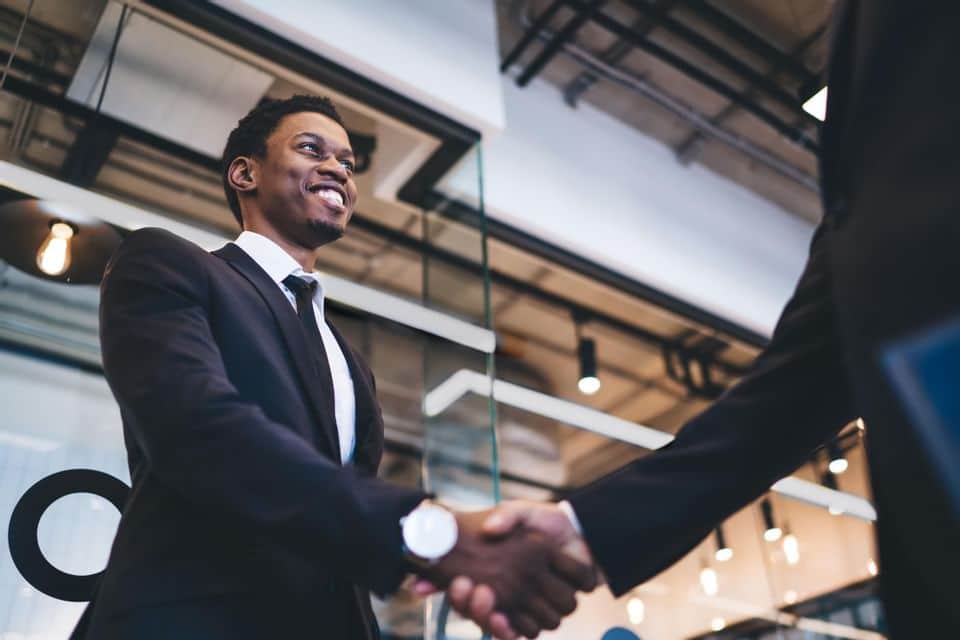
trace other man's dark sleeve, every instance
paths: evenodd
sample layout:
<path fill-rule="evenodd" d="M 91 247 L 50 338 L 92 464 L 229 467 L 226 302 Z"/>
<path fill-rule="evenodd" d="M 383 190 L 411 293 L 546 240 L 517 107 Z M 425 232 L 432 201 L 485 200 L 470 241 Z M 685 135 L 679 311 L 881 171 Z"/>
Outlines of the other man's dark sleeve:
<path fill-rule="evenodd" d="M 743 379 L 705 411 L 690 421 L 668 446 L 634 462 L 575 494 L 570 501 L 584 529 L 585 539 L 617 596 L 669 567 L 702 540 L 716 524 L 768 490 L 773 483 L 799 467 L 819 445 L 856 417 L 834 323 L 826 252 L 821 227 L 813 238 L 807 266 L 780 318 L 771 341 Z"/>

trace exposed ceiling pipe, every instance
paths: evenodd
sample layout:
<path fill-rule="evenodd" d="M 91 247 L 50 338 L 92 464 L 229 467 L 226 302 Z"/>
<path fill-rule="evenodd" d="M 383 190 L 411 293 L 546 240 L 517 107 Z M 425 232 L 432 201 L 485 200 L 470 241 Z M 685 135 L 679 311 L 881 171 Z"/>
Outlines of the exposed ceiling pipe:
<path fill-rule="evenodd" d="M 584 6 L 576 8 L 574 14 L 560 30 L 556 32 L 550 40 L 546 42 L 540 53 L 529 63 L 516 79 L 517 85 L 524 88 L 546 65 L 564 43 L 572 40 L 580 27 L 592 18 L 598 9 L 604 4 L 606 0 L 592 0 Z"/>
<path fill-rule="evenodd" d="M 695 155 L 700 151 L 704 137 L 700 132 L 694 132 L 675 148 L 678 160 L 683 164 L 687 164 L 693 161 Z M 790 53 L 785 59 L 792 59 L 803 54 L 815 43 L 819 40 L 826 31 L 828 25 L 824 24 L 802 40 Z M 720 125 L 739 109 L 736 102 L 732 102 L 711 120 L 714 124 Z M 768 78 L 776 78 L 783 70 L 778 59 L 774 59 L 767 73 Z M 753 85 L 749 85 L 743 93 L 744 97 L 749 97 L 755 89 Z"/>
<path fill-rule="evenodd" d="M 714 124 L 707 116 L 663 91 L 643 78 L 607 64 L 584 49 L 571 43 L 564 43 L 560 49 L 563 53 L 596 74 L 654 102 L 674 115 L 682 119 L 699 131 L 742 153 L 782 175 L 819 194 L 819 183 L 817 179 L 778 157 L 757 146 L 740 136 Z M 528 14 L 529 6 L 526 11 L 520 13 L 520 25 L 525 32 L 530 28 L 532 21 Z M 547 29 L 541 29 L 537 37 L 545 41 L 550 39 L 555 35 Z"/>
<path fill-rule="evenodd" d="M 726 11 L 717 8 L 705 0 L 689 0 L 683 7 L 717 30 L 738 43 L 759 58 L 769 61 L 794 77 L 803 85 L 809 84 L 817 78 L 818 74 L 809 69 L 793 54 L 786 53 L 735 19 Z"/>
<path fill-rule="evenodd" d="M 673 8 L 679 0 L 658 0 L 652 7 L 652 15 L 646 14 L 639 16 L 630 26 L 631 30 L 645 36 L 657 28 L 662 17 L 667 15 Z M 564 99 L 571 107 L 575 107 L 580 96 L 599 79 L 589 71 L 584 71 L 566 86 L 564 90 Z M 621 36 L 615 43 L 599 54 L 600 59 L 609 64 L 615 65 L 632 52 L 634 48 L 630 42 Z"/>
<path fill-rule="evenodd" d="M 683 56 L 631 30 L 629 26 L 604 13 L 600 12 L 593 15 L 593 22 L 599 27 L 630 42 L 635 47 L 647 54 L 661 61 L 720 96 L 737 103 L 745 110 L 777 131 L 787 139 L 801 147 L 813 152 L 818 151 L 818 143 L 809 132 L 786 121 L 778 114 L 759 102 L 743 99 L 737 88 L 689 61 Z M 583 6 L 582 0 L 565 0 L 566 4 L 578 7 Z"/>
<path fill-rule="evenodd" d="M 770 98 L 800 116 L 809 124 L 819 127 L 820 121 L 802 110 L 801 101 L 796 93 L 786 89 L 769 76 L 758 71 L 752 66 L 737 56 L 731 54 L 727 48 L 716 43 L 699 32 L 668 16 L 662 16 L 661 21 L 663 28 L 708 56 L 714 61 L 744 80 L 752 87 L 763 92 Z M 645 0 L 627 0 L 628 5 L 646 15 L 656 15 L 656 9 Z M 784 57 L 780 55 L 774 62 Z"/>

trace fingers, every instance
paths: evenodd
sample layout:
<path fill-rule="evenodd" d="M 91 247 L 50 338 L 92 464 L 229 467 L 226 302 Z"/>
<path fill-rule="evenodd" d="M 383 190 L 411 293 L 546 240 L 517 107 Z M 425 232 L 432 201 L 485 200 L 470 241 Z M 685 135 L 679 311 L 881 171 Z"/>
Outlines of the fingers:
<path fill-rule="evenodd" d="M 458 576 L 451 581 L 448 590 L 448 597 L 451 605 L 456 611 L 462 615 L 469 616 L 469 604 L 474 589 L 474 585 L 472 580 L 464 576 Z"/>
<path fill-rule="evenodd" d="M 506 615 L 500 612 L 494 612 L 489 619 L 488 627 L 489 633 L 500 640 L 516 640 L 518 634 L 511 625 Z"/>
<path fill-rule="evenodd" d="M 521 635 L 527 638 L 534 638 L 539 634 L 540 630 L 535 620 L 525 613 L 517 613 L 512 616 L 511 620 L 511 624 L 516 631 Z"/>
<path fill-rule="evenodd" d="M 492 588 L 485 584 L 478 585 L 474 588 L 472 581 L 464 577 L 458 577 L 452 582 L 448 595 L 451 606 L 462 616 L 471 620 L 487 631 L 501 640 L 514 640 L 517 636 L 504 614 L 495 612 L 496 596 Z M 491 621 L 495 622 L 495 626 L 491 626 Z"/>
<path fill-rule="evenodd" d="M 469 610 L 468 617 L 482 627 L 488 626 L 488 619 L 493 612 L 496 601 L 496 597 L 493 589 L 484 584 L 480 584 L 474 590 L 469 602 Z"/>
<path fill-rule="evenodd" d="M 496 507 L 483 523 L 483 531 L 486 535 L 495 536 L 505 535 L 527 519 L 531 511 L 531 507 L 525 503 L 515 502 L 507 502 Z"/>
<path fill-rule="evenodd" d="M 555 630 L 559 626 L 563 617 L 545 600 L 541 597 L 535 596 L 530 596 L 524 606 L 525 613 L 535 622 L 539 629 Z"/>
<path fill-rule="evenodd" d="M 561 617 L 565 617 L 574 612 L 577 606 L 577 602 L 574 589 L 568 584 L 555 575 L 547 574 L 539 577 L 538 582 L 538 588 L 539 592 L 554 611 L 556 611 Z"/>
<path fill-rule="evenodd" d="M 589 592 L 596 588 L 597 584 L 596 572 L 594 567 L 583 563 L 561 550 L 553 549 L 551 556 L 551 566 L 558 575 L 578 590 Z"/>

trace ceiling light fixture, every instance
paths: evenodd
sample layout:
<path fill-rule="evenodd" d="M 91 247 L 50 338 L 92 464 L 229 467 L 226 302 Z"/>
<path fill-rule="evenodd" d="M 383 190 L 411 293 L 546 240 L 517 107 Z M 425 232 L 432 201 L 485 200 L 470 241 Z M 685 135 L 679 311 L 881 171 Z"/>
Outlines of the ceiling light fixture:
<path fill-rule="evenodd" d="M 583 326 L 588 320 L 588 316 L 576 308 L 572 314 L 576 338 L 578 345 L 579 374 L 578 387 L 584 395 L 593 395 L 600 389 L 601 383 L 597 375 L 596 342 L 591 338 L 584 337 L 582 332 Z"/>
<path fill-rule="evenodd" d="M 711 597 L 717 595 L 719 588 L 718 576 L 716 571 L 707 563 L 705 561 L 699 575 L 700 584 L 704 594 Z"/>
<path fill-rule="evenodd" d="M 0 258 L 15 268 L 28 274 L 45 279 L 73 284 L 99 284 L 108 259 L 123 239 L 124 232 L 101 220 L 82 214 L 77 207 L 59 202 L 38 199 L 6 187 L 0 187 L 0 220 L 4 233 L 0 235 Z"/>
<path fill-rule="evenodd" d="M 578 353 L 580 369 L 580 376 L 578 382 L 578 387 L 581 392 L 587 395 L 593 395 L 600 389 L 601 383 L 597 376 L 596 355 L 596 348 L 595 341 L 590 338 L 579 338 Z"/>
<path fill-rule="evenodd" d="M 827 450 L 829 458 L 828 468 L 830 472 L 836 475 L 844 473 L 848 468 L 849 464 L 838 442 L 834 441 L 827 445 Z"/>
<path fill-rule="evenodd" d="M 716 617 L 711 620 L 711 629 L 716 632 L 722 631 L 726 626 L 726 622 L 724 618 L 720 617 Z"/>
<path fill-rule="evenodd" d="M 797 536 L 789 530 L 789 526 L 787 528 L 786 534 L 783 538 L 782 547 L 787 564 L 794 566 L 799 564 L 800 558 L 799 542 Z"/>
<path fill-rule="evenodd" d="M 717 548 L 715 553 L 715 557 L 718 562 L 726 562 L 733 558 L 734 554 L 733 549 L 726 544 L 725 536 L 721 525 L 718 525 L 715 529 L 715 537 Z"/>
<path fill-rule="evenodd" d="M 61 221 L 51 222 L 49 232 L 37 251 L 37 267 L 49 276 L 58 276 L 64 273 L 70 266 L 72 257 L 71 242 L 77 230 L 68 223 Z"/>
<path fill-rule="evenodd" d="M 645 613 L 645 605 L 642 599 L 634 597 L 627 602 L 627 613 L 631 624 L 638 625 L 644 621 Z"/>
<path fill-rule="evenodd" d="M 775 542 L 781 538 L 783 532 L 775 523 L 773 515 L 773 511 L 772 504 L 768 498 L 764 498 L 761 503 L 761 507 L 765 528 L 763 536 L 766 541 L 771 542 Z"/>

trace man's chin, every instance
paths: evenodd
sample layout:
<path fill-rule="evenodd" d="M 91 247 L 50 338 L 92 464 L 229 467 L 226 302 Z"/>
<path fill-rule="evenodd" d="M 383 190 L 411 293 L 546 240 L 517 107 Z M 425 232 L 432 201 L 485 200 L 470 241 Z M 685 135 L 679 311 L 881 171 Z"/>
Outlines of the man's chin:
<path fill-rule="evenodd" d="M 312 219 L 308 221 L 308 225 L 311 231 L 312 238 L 317 247 L 324 245 L 337 240 L 344 235 L 345 229 L 344 225 L 325 219 Z"/>

